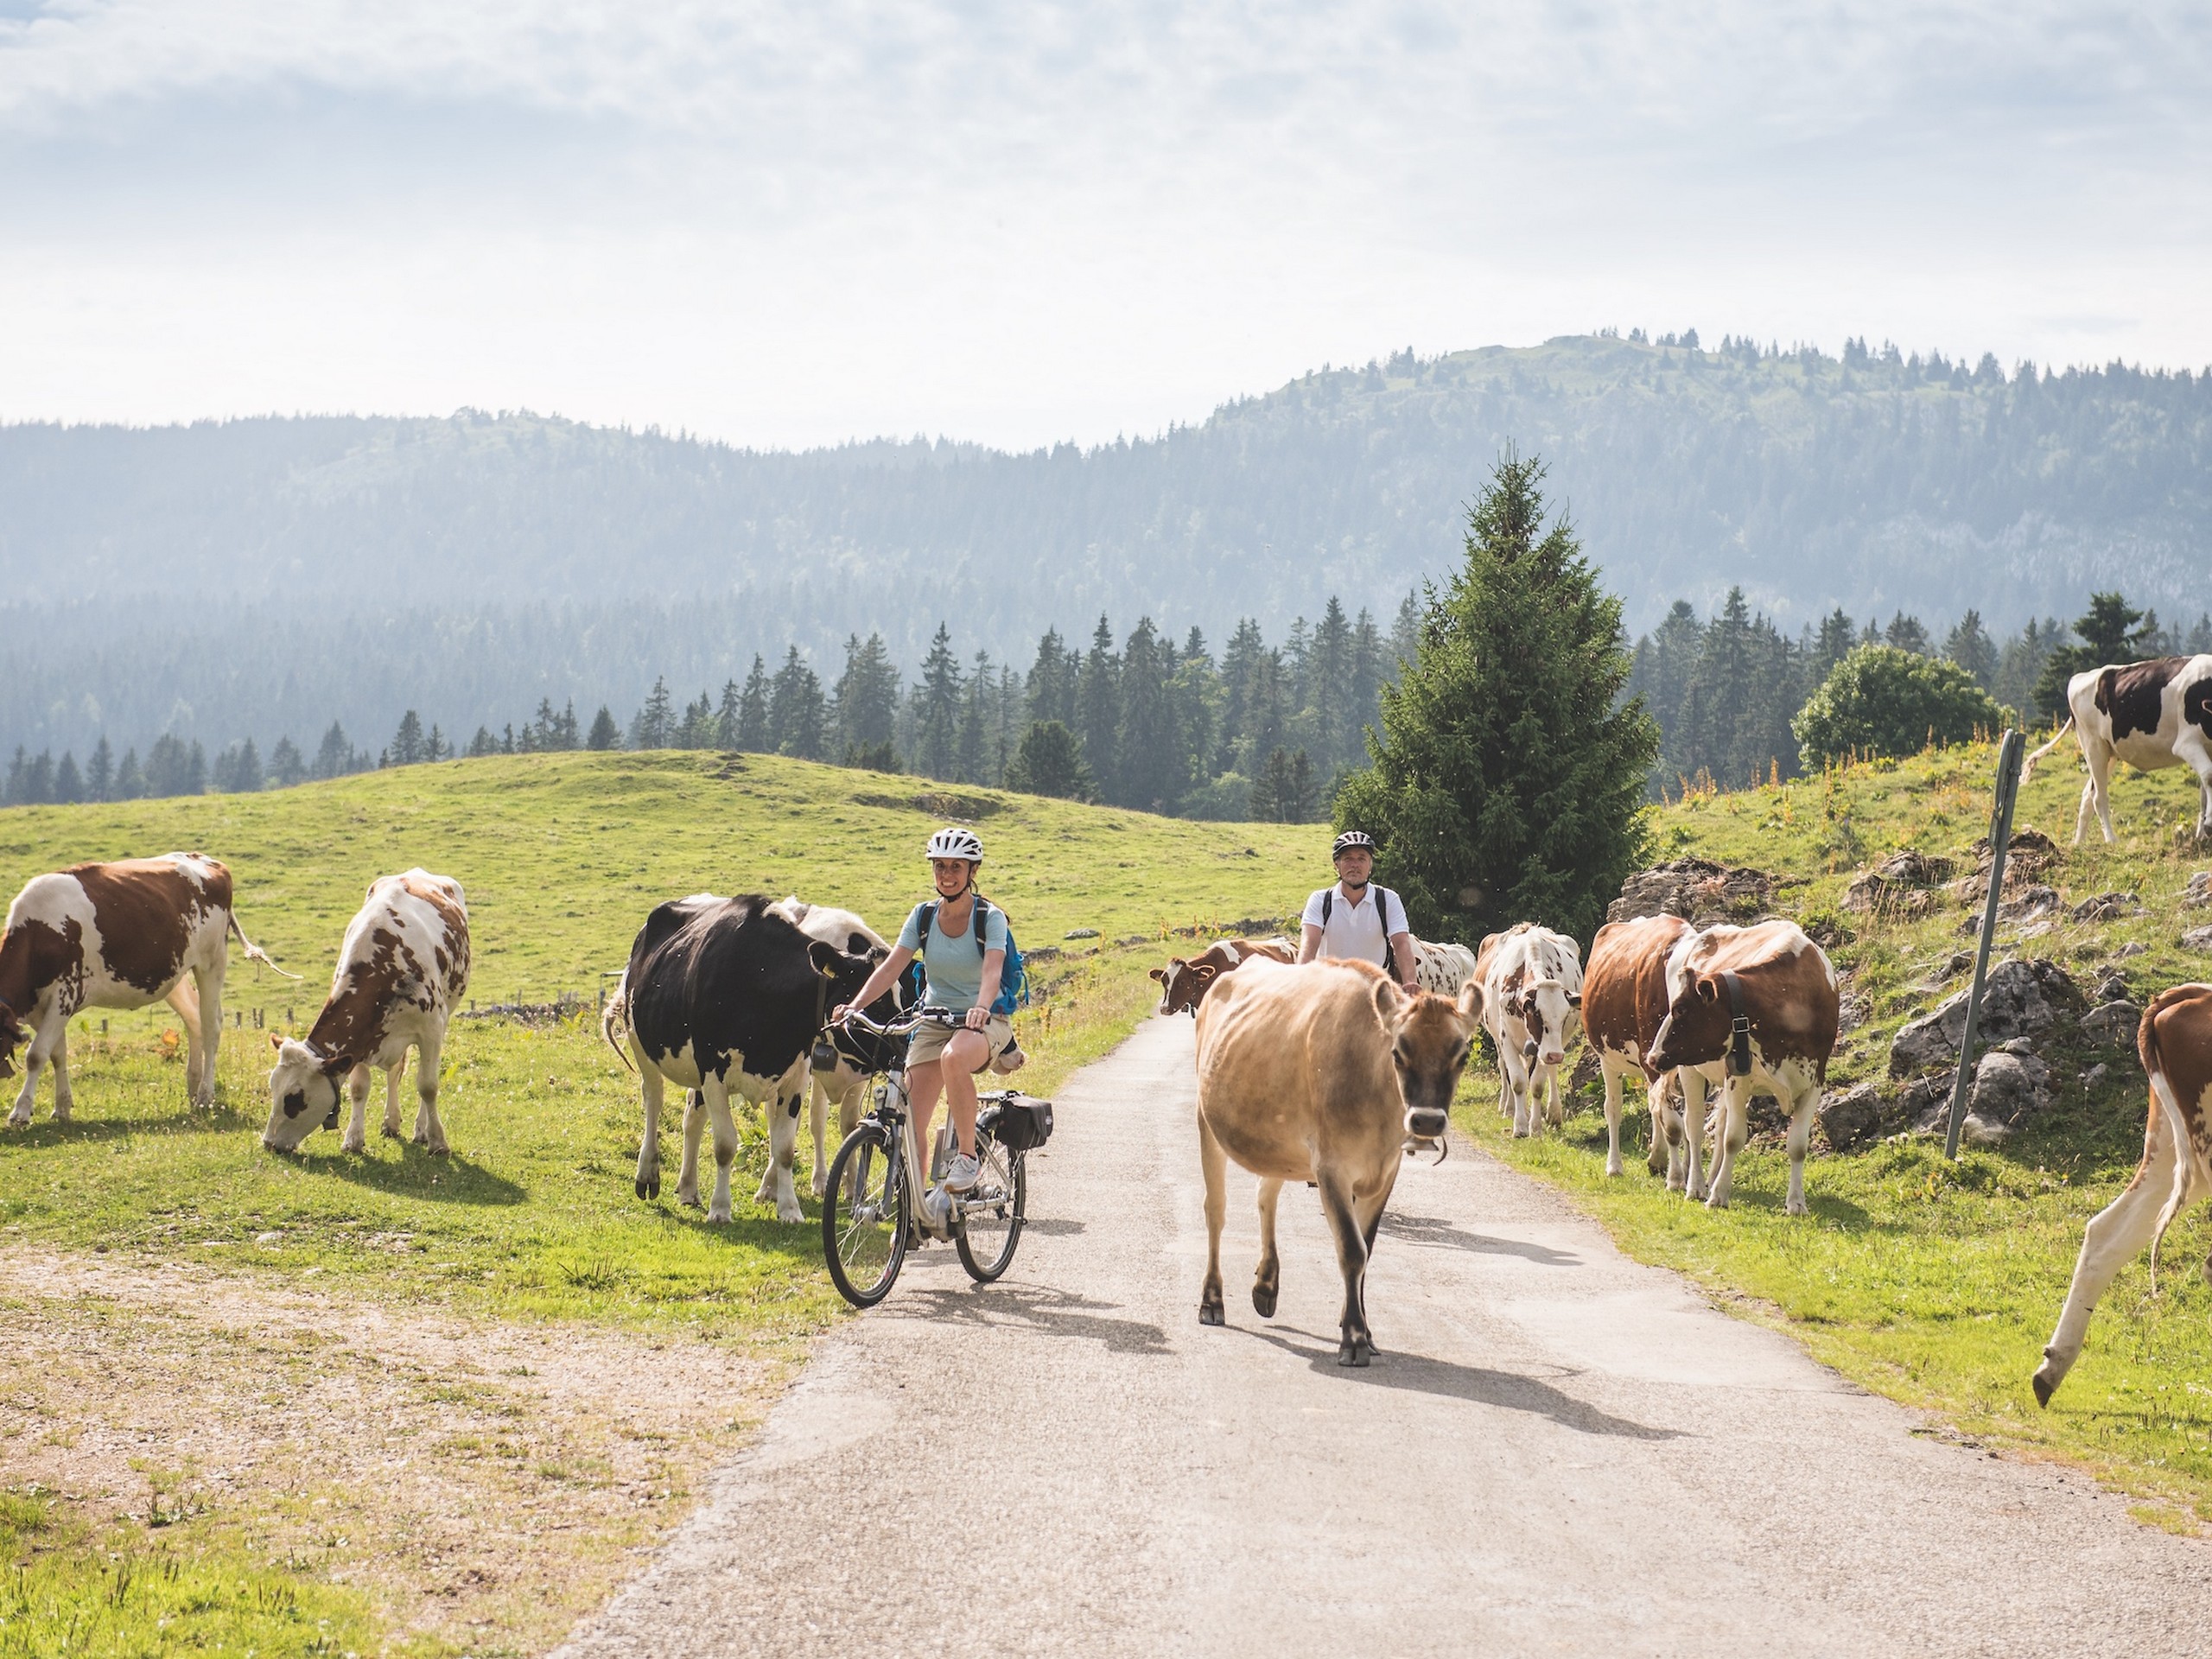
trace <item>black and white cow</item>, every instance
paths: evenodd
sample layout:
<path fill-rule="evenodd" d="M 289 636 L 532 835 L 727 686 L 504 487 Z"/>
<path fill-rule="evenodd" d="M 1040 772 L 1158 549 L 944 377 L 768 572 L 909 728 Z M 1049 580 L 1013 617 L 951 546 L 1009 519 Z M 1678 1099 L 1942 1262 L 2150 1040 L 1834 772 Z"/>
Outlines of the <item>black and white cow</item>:
<path fill-rule="evenodd" d="M 2086 671 L 2070 677 L 2068 691 L 2069 718 L 2052 740 L 2029 756 L 2022 772 L 2024 784 L 2037 762 L 2058 746 L 2069 728 L 2075 731 L 2089 776 L 2079 804 L 2074 842 L 2079 845 L 2093 804 L 2107 843 L 2116 839 L 2109 804 L 2109 775 L 2115 758 L 2146 772 L 2186 764 L 2201 784 L 2197 838 L 2212 838 L 2212 653 L 2191 657 L 2170 657 Z"/>
<path fill-rule="evenodd" d="M 815 1157 L 810 1187 L 817 1199 L 826 1192 L 829 1150 L 825 1144 L 829 1103 L 838 1106 L 840 1144 L 858 1122 L 870 1079 L 887 1069 L 906 1039 L 875 1036 L 840 1025 L 829 1029 L 837 1063 L 830 1071 L 814 1071 L 809 1109 Z M 793 894 L 772 906 L 810 938 L 832 945 L 850 955 L 868 955 L 879 963 L 888 952 L 888 944 L 858 915 L 847 910 L 806 903 Z M 903 1011 L 911 1001 L 904 983 L 899 983 L 865 1013 L 879 1024 Z"/>
<path fill-rule="evenodd" d="M 698 1205 L 697 1154 L 703 1118 L 712 1122 L 717 1173 L 708 1220 L 730 1220 L 730 1170 L 738 1146 L 729 1102 L 732 1094 L 767 1107 L 772 1155 L 757 1197 L 774 1203 L 782 1221 L 804 1220 L 791 1175 L 798 1116 L 806 1093 L 810 1048 L 830 1007 L 851 1000 L 881 958 L 809 938 L 762 894 L 728 898 L 700 894 L 658 906 L 637 936 L 623 980 L 602 1021 L 610 1039 L 621 1029 L 640 1074 L 645 1122 L 635 1177 L 639 1197 L 658 1197 L 660 1182 L 658 1132 L 665 1081 L 702 1093 L 704 1105 L 687 1108 L 678 1199 Z"/>

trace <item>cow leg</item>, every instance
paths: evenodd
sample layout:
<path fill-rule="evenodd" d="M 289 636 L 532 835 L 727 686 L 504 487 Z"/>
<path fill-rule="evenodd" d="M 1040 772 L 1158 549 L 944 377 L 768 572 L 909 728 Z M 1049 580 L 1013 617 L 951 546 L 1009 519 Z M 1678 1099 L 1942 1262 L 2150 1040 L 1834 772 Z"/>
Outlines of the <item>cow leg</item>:
<path fill-rule="evenodd" d="M 2118 1273 L 2145 1249 L 2157 1234 L 2161 1210 L 2194 1174 L 2188 1148 L 2180 1142 L 2162 1105 L 2153 1101 L 2143 1160 L 2126 1190 L 2088 1222 L 2063 1308 L 2032 1382 L 2039 1403 L 2046 1405 L 2080 1355 L 2095 1304 Z"/>
<path fill-rule="evenodd" d="M 1600 1071 L 1604 1092 L 1604 1108 L 1608 1139 L 1608 1152 L 1605 1173 L 1610 1177 L 1620 1177 L 1624 1168 L 1620 1151 L 1620 1127 L 1623 1108 L 1624 1076 L 1620 1064 L 1611 1054 L 1601 1053 L 1599 1057 Z"/>
<path fill-rule="evenodd" d="M 1685 1170 L 1681 1189 L 1688 1200 L 1701 1201 L 1708 1196 L 1702 1165 L 1704 1129 L 1707 1109 L 1707 1081 L 1702 1074 L 1687 1066 L 1675 1071 L 1682 1090 L 1681 1122 L 1684 1138 Z"/>
<path fill-rule="evenodd" d="M 449 1151 L 447 1137 L 437 1109 L 442 1048 L 442 1033 L 424 1037 L 416 1046 L 416 1084 L 419 1104 L 413 1137 L 417 1144 L 425 1144 L 431 1153 L 443 1155 Z"/>
<path fill-rule="evenodd" d="M 351 1098 L 351 1109 L 341 1145 L 344 1153 L 365 1154 L 366 1106 L 368 1090 L 366 1071 L 363 1068 L 356 1068 L 347 1079 Z M 353 1077 L 361 1078 L 359 1087 L 352 1087 Z M 385 1133 L 393 1133 L 392 1126 L 388 1126 Z"/>
<path fill-rule="evenodd" d="M 1202 1108 L 1198 1116 L 1202 1170 L 1205 1190 L 1205 1209 L 1208 1234 L 1208 1266 L 1202 1289 L 1198 1319 L 1203 1325 L 1221 1325 L 1226 1323 L 1220 1259 L 1220 1243 L 1226 1216 L 1226 1153 L 1207 1122 Z"/>
<path fill-rule="evenodd" d="M 2083 760 L 2088 773 L 2077 813 L 2074 844 L 2082 842 L 2088 814 L 2094 809 L 2107 844 L 2115 839 L 2109 806 L 2109 784 L 2113 753 L 2087 728 L 2077 726 Z"/>
<path fill-rule="evenodd" d="M 1821 1091 L 1818 1084 L 1808 1080 L 1796 1097 L 1791 1115 L 1787 1140 L 1789 1164 L 1789 1188 L 1784 1212 L 1794 1217 L 1808 1213 L 1804 1191 L 1803 1172 L 1809 1133 Z"/>
<path fill-rule="evenodd" d="M 703 1109 L 695 1103 L 686 1107 L 686 1167 L 692 1170 L 694 1199 L 696 1203 L 696 1173 L 693 1149 L 696 1141 L 696 1122 L 702 1116 L 711 1119 L 716 1171 L 713 1196 L 705 1217 L 710 1224 L 726 1224 L 731 1221 L 731 1171 L 738 1149 L 738 1136 L 731 1112 L 725 1080 L 710 1074 L 702 1078 Z"/>
<path fill-rule="evenodd" d="M 810 1122 L 814 1153 L 810 1184 L 812 1194 L 818 1200 L 826 1195 L 827 1155 L 825 1143 L 829 1099 L 826 1087 L 819 1077 L 812 1077 L 808 1089 Z"/>
<path fill-rule="evenodd" d="M 793 1169 L 798 1136 L 798 1121 L 804 1103 L 806 1084 L 803 1071 L 800 1081 L 787 1092 L 772 1096 L 766 1108 L 769 1117 L 771 1155 L 757 1198 L 760 1202 L 774 1204 L 779 1220 L 787 1223 L 803 1223 L 805 1215 L 797 1197 Z"/>
<path fill-rule="evenodd" d="M 696 1209 L 702 1205 L 698 1193 L 698 1151 L 706 1118 L 702 1090 L 693 1090 L 687 1092 L 683 1126 L 683 1151 L 679 1171 L 677 1198 L 680 1204 Z"/>
<path fill-rule="evenodd" d="M 1255 1310 L 1262 1319 L 1271 1319 L 1275 1313 L 1279 1299 L 1280 1262 L 1276 1242 L 1277 1205 L 1283 1183 L 1279 1179 L 1262 1179 L 1259 1184 L 1257 1202 L 1261 1238 L 1261 1257 L 1251 1294 Z"/>
<path fill-rule="evenodd" d="M 1560 1067 L 1556 1065 L 1546 1065 L 1543 1070 L 1547 1103 L 1547 1114 L 1551 1128 L 1564 1132 L 1564 1087 Z"/>
<path fill-rule="evenodd" d="M 1515 1138 L 1523 1138 L 1531 1134 L 1533 1128 L 1529 1097 L 1529 1080 L 1517 1058 L 1518 1048 L 1501 1046 L 1500 1069 L 1511 1104 L 1512 1134 Z"/>
<path fill-rule="evenodd" d="M 195 1105 L 212 1108 L 215 1098 L 218 1054 L 220 1043 L 224 976 L 220 957 L 213 966 L 194 973 L 198 982 L 200 1014 L 198 1053 L 188 1059 L 188 1083 Z M 198 1083 L 192 1082 L 191 1071 L 195 1061 L 198 1067 Z"/>
<path fill-rule="evenodd" d="M 1363 1306 L 1363 1283 L 1369 1254 L 1366 1235 L 1368 1217 L 1360 1214 L 1352 1192 L 1347 1190 L 1342 1173 L 1332 1168 L 1316 1170 L 1322 1205 L 1337 1246 L 1345 1297 L 1340 1325 L 1341 1333 L 1338 1363 L 1349 1367 L 1365 1367 L 1375 1353 Z"/>
<path fill-rule="evenodd" d="M 66 1016 L 59 1016 L 58 1003 L 50 1001 L 45 1016 L 32 1022 L 33 1037 L 25 1052 L 23 1065 L 24 1077 L 10 1121 L 11 1127 L 24 1128 L 31 1122 L 37 1083 L 50 1055 L 58 1046 L 56 1027 L 66 1032 Z M 67 1121 L 57 1094 L 56 1121 Z"/>
<path fill-rule="evenodd" d="M 400 1103 L 402 1084 L 406 1067 L 406 1055 L 404 1050 L 385 1073 L 386 1095 L 382 1132 L 388 1137 L 399 1138 L 403 1133 Z M 419 1124 L 416 1138 L 418 1142 L 422 1140 Z"/>
<path fill-rule="evenodd" d="M 66 1018 L 60 1021 L 51 1054 L 54 1074 L 54 1120 L 58 1122 L 70 1122 L 73 1105 L 73 1095 L 69 1077 L 67 1048 L 68 1023 Z"/>
<path fill-rule="evenodd" d="M 664 1094 L 664 1078 L 633 1039 L 630 1046 L 640 1079 L 645 1125 L 635 1173 L 635 1192 L 642 1199 L 657 1199 L 660 1190 L 660 1168 L 658 1125 Z"/>
<path fill-rule="evenodd" d="M 1751 1079 L 1732 1076 L 1726 1077 L 1721 1087 L 1713 1166 L 1707 1203 L 1710 1209 L 1727 1208 L 1732 1195 L 1734 1157 L 1746 1137 Z"/>

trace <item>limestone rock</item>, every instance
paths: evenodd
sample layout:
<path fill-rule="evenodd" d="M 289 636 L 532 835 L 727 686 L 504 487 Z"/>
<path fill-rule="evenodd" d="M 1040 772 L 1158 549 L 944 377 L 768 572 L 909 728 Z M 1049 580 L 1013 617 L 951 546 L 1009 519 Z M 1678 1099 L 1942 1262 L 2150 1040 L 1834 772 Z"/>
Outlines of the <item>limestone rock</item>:
<path fill-rule="evenodd" d="M 1846 1153 L 1880 1135 L 1885 1113 L 1878 1086 L 1870 1081 L 1843 1091 L 1828 1091 L 1815 1110 L 1816 1122 L 1832 1149 Z"/>
<path fill-rule="evenodd" d="M 2050 1067 L 2033 1054 L 1998 1050 L 1984 1054 L 1977 1065 L 1969 1097 L 1969 1112 L 1986 1124 L 2015 1128 L 2052 1103 L 2054 1094 Z"/>
<path fill-rule="evenodd" d="M 2077 922 L 2097 923 L 2107 922 L 2141 914 L 2145 912 L 2139 894 L 2132 892 L 2109 892 L 2084 899 L 2072 909 L 2072 918 Z"/>
<path fill-rule="evenodd" d="M 2141 1019 L 2141 1009 L 2126 1000 L 2111 1000 L 2094 1008 L 2081 1022 L 2084 1038 L 2100 1046 L 2132 1046 Z"/>
<path fill-rule="evenodd" d="M 1894 914 L 1922 914 L 1933 906 L 1933 896 L 1926 892 L 1950 880 L 1955 868 L 1950 861 L 1906 849 L 1895 853 L 1872 869 L 1862 872 L 1852 881 L 1842 902 L 1846 909 L 1868 913 L 1881 909 Z"/>
<path fill-rule="evenodd" d="M 2212 906 L 2212 871 L 2199 871 L 2190 876 L 2181 900 L 2184 907 L 2199 908 Z"/>
<path fill-rule="evenodd" d="M 1994 1046 L 2015 1038 L 2037 1038 L 2050 1029 L 2062 1012 L 2079 1008 L 2083 995 L 2061 965 L 2048 960 L 2012 958 L 1989 969 L 1979 1025 L 1981 1039 Z M 1968 988 L 1949 998 L 1934 1012 L 1902 1027 L 1892 1043 L 1890 1067 L 1892 1077 L 1904 1077 L 1935 1065 L 1956 1063 L 1962 1038 Z"/>
<path fill-rule="evenodd" d="M 1768 909 L 1774 885 L 1773 878 L 1755 869 L 1731 868 L 1691 855 L 1673 860 L 1628 877 L 1620 896 L 1608 907 L 1607 921 L 1618 921 L 1662 914 L 1677 915 L 1700 925 L 1719 922 L 1743 923 L 1755 919 Z"/>
<path fill-rule="evenodd" d="M 2212 925 L 2186 931 L 2181 935 L 2180 943 L 2184 948 L 2199 950 L 2212 951 Z"/>

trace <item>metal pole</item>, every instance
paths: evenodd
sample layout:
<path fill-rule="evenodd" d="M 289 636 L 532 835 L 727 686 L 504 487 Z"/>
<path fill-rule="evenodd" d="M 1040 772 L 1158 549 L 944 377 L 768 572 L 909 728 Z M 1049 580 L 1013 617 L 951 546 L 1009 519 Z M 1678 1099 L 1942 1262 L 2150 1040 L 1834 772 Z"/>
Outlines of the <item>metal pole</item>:
<path fill-rule="evenodd" d="M 1961 1053 L 1949 1111 L 1945 1145 L 1945 1157 L 1955 1161 L 1974 1068 L 1979 1014 L 2001 898 L 2005 868 L 2024 746 L 2024 735 L 2008 728 L 2001 739 L 1990 837 L 1991 861 L 1988 887 L 1961 1036 Z"/>

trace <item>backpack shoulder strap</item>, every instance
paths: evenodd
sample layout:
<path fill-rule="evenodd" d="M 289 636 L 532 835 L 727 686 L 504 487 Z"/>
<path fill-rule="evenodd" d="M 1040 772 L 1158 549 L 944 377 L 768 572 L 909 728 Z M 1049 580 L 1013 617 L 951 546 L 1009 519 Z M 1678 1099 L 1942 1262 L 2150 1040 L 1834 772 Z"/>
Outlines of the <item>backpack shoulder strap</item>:
<path fill-rule="evenodd" d="M 1321 925 L 1325 930 L 1329 925 L 1333 906 L 1334 887 L 1323 890 L 1321 906 Z"/>
<path fill-rule="evenodd" d="M 935 925 L 938 905 L 936 900 L 924 902 L 919 907 L 917 955 L 925 955 L 931 934 Z"/>
<path fill-rule="evenodd" d="M 988 956 L 986 939 L 986 919 L 990 907 L 988 900 L 979 893 L 974 893 L 970 922 L 970 930 L 974 937 L 979 957 Z"/>

